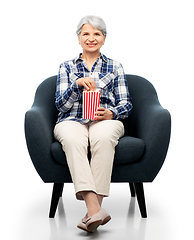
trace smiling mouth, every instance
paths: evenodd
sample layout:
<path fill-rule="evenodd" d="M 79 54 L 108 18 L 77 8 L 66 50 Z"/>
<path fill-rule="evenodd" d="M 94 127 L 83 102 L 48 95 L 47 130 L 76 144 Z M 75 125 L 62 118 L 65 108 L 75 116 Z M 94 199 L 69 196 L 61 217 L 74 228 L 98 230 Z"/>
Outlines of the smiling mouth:
<path fill-rule="evenodd" d="M 88 46 L 92 47 L 98 45 L 95 43 L 87 43 Z"/>

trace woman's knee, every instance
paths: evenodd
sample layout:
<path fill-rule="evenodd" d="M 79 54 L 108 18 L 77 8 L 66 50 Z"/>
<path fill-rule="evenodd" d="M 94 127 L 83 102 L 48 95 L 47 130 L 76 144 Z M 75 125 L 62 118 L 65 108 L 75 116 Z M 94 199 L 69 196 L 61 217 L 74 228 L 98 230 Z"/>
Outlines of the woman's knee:
<path fill-rule="evenodd" d="M 87 128 L 83 125 L 79 123 L 72 121 L 66 121 L 68 122 L 63 122 L 63 124 L 56 126 L 54 130 L 54 135 L 56 140 L 60 142 L 63 146 L 70 147 L 82 147 L 86 148 L 88 145 L 88 132 Z"/>
<path fill-rule="evenodd" d="M 111 149 L 115 147 L 117 145 L 118 141 L 118 139 L 114 137 L 109 132 L 105 133 L 107 132 L 98 132 L 90 138 L 90 147 L 93 153 L 93 151 L 102 151 L 102 149 L 107 149 L 111 148 Z"/>
<path fill-rule="evenodd" d="M 92 126 L 92 128 L 89 135 L 90 140 L 90 144 L 93 146 L 97 144 L 104 145 L 102 144 L 108 145 L 106 144 L 111 144 L 115 146 L 118 142 L 118 139 L 123 136 L 124 132 L 124 128 L 122 123 L 118 121 L 114 121 L 109 122 L 107 121 L 103 123 L 100 123 L 102 124 Z"/>

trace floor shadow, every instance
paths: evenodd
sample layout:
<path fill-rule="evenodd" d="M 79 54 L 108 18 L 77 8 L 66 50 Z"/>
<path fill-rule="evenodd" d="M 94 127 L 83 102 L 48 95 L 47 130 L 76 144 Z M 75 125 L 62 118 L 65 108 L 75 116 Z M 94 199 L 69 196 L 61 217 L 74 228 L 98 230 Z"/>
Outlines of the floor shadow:
<path fill-rule="evenodd" d="M 57 240 L 61 239 L 61 232 L 63 232 L 67 226 L 65 211 L 63 201 L 61 197 L 59 200 L 57 211 L 55 217 L 56 218 L 51 218 L 49 219 L 50 229 L 50 235 L 49 240 Z"/>
<path fill-rule="evenodd" d="M 126 230 L 128 233 L 130 237 L 130 239 L 139 240 L 145 240 L 146 230 L 147 219 L 146 218 L 142 218 L 140 214 L 138 215 L 135 210 L 136 204 L 136 199 L 135 197 L 131 197 L 131 198 L 128 211 L 126 223 Z M 136 210 L 139 211 L 139 209 Z"/>

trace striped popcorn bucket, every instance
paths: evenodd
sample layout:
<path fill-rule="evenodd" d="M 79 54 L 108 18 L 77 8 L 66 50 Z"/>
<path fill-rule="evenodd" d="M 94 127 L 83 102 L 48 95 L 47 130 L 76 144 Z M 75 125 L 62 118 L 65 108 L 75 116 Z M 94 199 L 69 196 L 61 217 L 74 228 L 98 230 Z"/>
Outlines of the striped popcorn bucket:
<path fill-rule="evenodd" d="M 83 90 L 83 119 L 90 119 L 94 120 L 95 116 L 95 113 L 100 104 L 100 90 L 90 91 Z"/>

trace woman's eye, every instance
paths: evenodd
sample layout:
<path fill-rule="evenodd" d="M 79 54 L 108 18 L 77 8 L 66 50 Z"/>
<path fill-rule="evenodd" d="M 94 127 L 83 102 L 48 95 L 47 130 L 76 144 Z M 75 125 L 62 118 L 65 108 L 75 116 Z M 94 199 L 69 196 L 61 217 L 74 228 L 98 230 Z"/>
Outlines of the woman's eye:
<path fill-rule="evenodd" d="M 88 34 L 88 33 L 84 33 L 83 36 L 89 35 Z"/>

